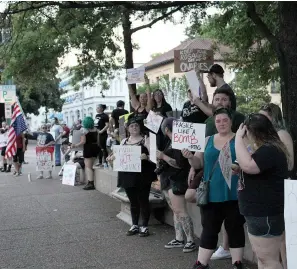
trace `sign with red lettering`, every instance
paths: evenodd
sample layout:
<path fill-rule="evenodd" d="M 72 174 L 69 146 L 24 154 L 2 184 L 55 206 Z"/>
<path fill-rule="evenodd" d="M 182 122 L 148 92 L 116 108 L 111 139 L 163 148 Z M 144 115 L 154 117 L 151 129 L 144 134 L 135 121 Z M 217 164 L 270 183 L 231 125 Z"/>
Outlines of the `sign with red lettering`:
<path fill-rule="evenodd" d="M 125 145 L 121 146 L 120 145 L 116 145 L 114 146 L 113 147 L 113 153 L 115 157 L 115 158 L 113 162 L 113 170 L 115 171 L 130 172 L 141 172 L 141 146 L 129 146 Z"/>
<path fill-rule="evenodd" d="M 205 131 L 206 125 L 204 124 L 191 123 L 187 122 L 178 121 L 174 121 L 173 123 L 172 140 L 172 148 L 177 149 L 181 149 L 179 150 L 186 149 L 193 151 L 204 152 L 205 144 Z"/>

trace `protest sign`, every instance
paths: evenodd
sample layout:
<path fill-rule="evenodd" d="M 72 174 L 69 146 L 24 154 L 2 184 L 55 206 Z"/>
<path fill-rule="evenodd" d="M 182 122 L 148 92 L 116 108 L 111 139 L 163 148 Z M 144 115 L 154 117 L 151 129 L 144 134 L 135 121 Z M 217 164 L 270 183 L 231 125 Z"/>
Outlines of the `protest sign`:
<path fill-rule="evenodd" d="M 155 133 L 159 133 L 158 132 L 163 120 L 163 117 L 157 114 L 151 110 L 150 111 L 147 117 L 144 121 L 144 126 L 146 127 Z"/>
<path fill-rule="evenodd" d="M 149 152 L 150 160 L 155 163 L 157 163 L 156 151 L 157 151 L 156 135 L 152 133 L 150 133 L 149 140 L 150 151 Z"/>
<path fill-rule="evenodd" d="M 81 130 L 73 130 L 72 139 L 72 144 L 75 145 L 79 143 L 80 143 L 82 134 Z M 83 150 L 83 146 L 81 146 L 79 147 L 78 147 L 71 149 L 75 151 L 79 151 Z"/>
<path fill-rule="evenodd" d="M 70 164 L 65 164 L 63 168 L 63 173 L 62 184 L 67 185 L 74 186 L 75 184 L 76 169 L 77 169 L 76 165 Z"/>
<path fill-rule="evenodd" d="M 122 146 L 116 145 L 114 146 L 113 147 L 113 153 L 115 157 L 115 159 L 113 162 L 113 169 L 114 171 L 133 172 L 141 172 L 141 161 L 140 156 L 141 158 L 141 146 Z"/>
<path fill-rule="evenodd" d="M 230 142 L 228 141 L 223 147 L 220 152 L 219 158 L 219 162 L 222 173 L 229 188 L 231 190 L 232 169 L 232 159 L 230 146 Z"/>
<path fill-rule="evenodd" d="M 54 147 L 52 146 L 48 146 L 50 147 L 36 147 L 36 157 L 37 165 L 36 170 L 39 171 L 51 171 L 53 170 L 54 162 Z"/>
<path fill-rule="evenodd" d="M 3 134 L 0 134 L 0 148 L 5 147 L 7 146 L 8 138 L 7 132 Z"/>
<path fill-rule="evenodd" d="M 200 84 L 195 71 L 193 69 L 192 71 L 186 72 L 185 75 L 192 94 L 194 99 L 195 98 L 200 97 Z"/>
<path fill-rule="evenodd" d="M 297 249 L 297 181 L 293 180 L 285 180 L 285 204 L 284 211 L 285 225 L 286 245 L 287 267 L 289 269 L 293 269 L 297 268 L 297 255 L 296 257 Z"/>
<path fill-rule="evenodd" d="M 178 121 L 174 121 L 173 123 L 172 140 L 172 148 L 177 149 L 181 149 L 179 150 L 186 149 L 193 151 L 204 152 L 205 144 L 205 124 L 201 124 L 193 123 Z"/>
<path fill-rule="evenodd" d="M 137 68 L 127 69 L 127 84 L 132 84 L 141 83 L 145 81 L 144 78 L 145 71 L 145 67 L 141 67 Z"/>
<path fill-rule="evenodd" d="M 175 50 L 174 53 L 174 73 L 188 72 L 188 71 L 196 69 L 198 67 L 199 70 L 209 70 L 209 68 L 214 62 L 214 55 L 212 50 L 198 49 L 185 49 L 181 50 Z"/>

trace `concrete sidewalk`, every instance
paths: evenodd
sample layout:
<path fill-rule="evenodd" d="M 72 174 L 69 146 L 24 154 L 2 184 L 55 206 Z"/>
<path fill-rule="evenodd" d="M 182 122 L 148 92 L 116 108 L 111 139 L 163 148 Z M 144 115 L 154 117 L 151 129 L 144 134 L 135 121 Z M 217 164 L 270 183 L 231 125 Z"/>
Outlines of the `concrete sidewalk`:
<path fill-rule="evenodd" d="M 11 175 L 0 174 L 0 269 L 29 268 L 57 268 L 140 269 L 191 269 L 198 252 L 184 254 L 181 249 L 168 250 L 164 248 L 165 244 L 174 238 L 174 232 L 172 227 L 161 225 L 150 227 L 151 236 L 145 238 L 125 236 L 125 232 L 129 229 L 128 225 L 117 219 L 116 215 L 120 210 L 120 203 L 113 199 L 96 191 L 85 191 L 80 187 L 63 186 L 57 175 L 58 171 L 55 171 L 53 180 L 36 180 L 34 146 L 29 144 L 29 150 L 26 154 L 26 160 L 29 164 L 23 166 L 23 176 L 15 178 Z M 216 269 L 231 268 L 231 260 L 211 262 L 211 268 Z M 28 181 L 27 172 L 32 173 L 32 182 Z M 245 267 L 252 269 L 257 267 L 248 265 Z"/>

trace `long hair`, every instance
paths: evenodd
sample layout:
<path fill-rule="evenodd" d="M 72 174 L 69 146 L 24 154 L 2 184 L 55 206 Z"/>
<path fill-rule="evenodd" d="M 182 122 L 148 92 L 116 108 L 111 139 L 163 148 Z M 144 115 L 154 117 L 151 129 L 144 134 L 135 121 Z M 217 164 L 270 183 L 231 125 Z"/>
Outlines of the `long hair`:
<path fill-rule="evenodd" d="M 252 136 L 257 147 L 261 147 L 263 145 L 273 146 L 277 148 L 278 150 L 283 152 L 286 156 L 288 161 L 289 159 L 289 154 L 286 147 L 280 139 L 276 130 L 272 123 L 266 116 L 259 113 L 255 113 L 257 114 L 250 114 L 246 119 L 244 124 L 246 125 L 247 129 Z"/>
<path fill-rule="evenodd" d="M 155 100 L 155 94 L 158 92 L 160 92 L 162 95 L 161 107 L 165 105 L 166 103 L 167 105 L 167 102 L 164 95 L 163 91 L 159 89 L 158 89 L 154 91 L 153 94 L 152 98 L 153 104 L 153 109 L 157 108 L 157 102 Z"/>
<path fill-rule="evenodd" d="M 271 117 L 273 126 L 274 126 L 277 131 L 285 129 L 285 126 L 283 117 L 282 112 L 279 106 L 273 103 L 269 103 L 267 104 L 262 106 L 260 110 L 263 111 L 265 111 Z"/>

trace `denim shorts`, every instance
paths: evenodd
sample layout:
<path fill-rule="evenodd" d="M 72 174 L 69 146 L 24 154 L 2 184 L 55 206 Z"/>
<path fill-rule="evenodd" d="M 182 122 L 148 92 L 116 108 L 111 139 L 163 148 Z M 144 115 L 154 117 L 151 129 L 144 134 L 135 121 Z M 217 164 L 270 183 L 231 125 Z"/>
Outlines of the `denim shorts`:
<path fill-rule="evenodd" d="M 248 232 L 249 233 L 254 236 L 265 237 L 272 237 L 281 236 L 283 233 L 285 229 L 285 225 L 283 213 L 282 215 L 259 217 L 245 216 Z"/>

